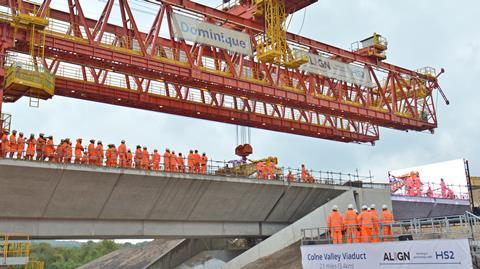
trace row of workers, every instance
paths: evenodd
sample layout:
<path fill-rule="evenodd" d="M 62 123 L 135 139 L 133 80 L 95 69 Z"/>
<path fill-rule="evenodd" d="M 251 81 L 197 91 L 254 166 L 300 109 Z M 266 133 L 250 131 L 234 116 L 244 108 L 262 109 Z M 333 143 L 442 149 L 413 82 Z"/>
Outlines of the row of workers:
<path fill-rule="evenodd" d="M 8 132 L 3 133 L 0 140 L 0 157 L 5 157 L 30 160 L 37 160 L 61 163 L 71 163 L 73 158 L 74 163 L 79 164 L 87 164 L 100 166 L 104 165 L 104 160 L 106 166 L 111 167 L 133 168 L 151 170 L 160 170 L 161 159 L 163 158 L 163 170 L 168 171 L 177 172 L 206 173 L 208 158 L 204 152 L 201 156 L 197 150 L 190 150 L 187 158 L 187 166 L 185 166 L 185 159 L 181 152 L 177 154 L 167 148 L 162 157 L 156 148 L 151 155 L 146 147 L 142 147 L 138 145 L 134 153 L 129 148 L 128 150 L 124 139 L 117 148 L 114 144 L 108 144 L 105 150 L 101 141 L 90 140 L 90 144 L 85 148 L 82 144 L 82 138 L 77 139 L 74 148 L 69 138 L 62 139 L 59 145 L 55 146 L 52 136 L 46 136 L 42 133 L 36 139 L 34 134 L 30 134 L 30 138 L 26 139 L 21 131 L 18 135 L 15 129 L 10 136 Z"/>
<path fill-rule="evenodd" d="M 394 223 L 394 218 L 393 214 L 386 205 L 382 205 L 382 212 L 380 218 L 373 203 L 370 208 L 364 205 L 360 214 L 350 203 L 346 212 L 342 215 L 338 210 L 338 206 L 333 206 L 331 212 L 328 217 L 327 223 L 330 234 L 334 244 L 338 244 L 343 243 L 343 232 L 345 235 L 346 243 L 375 242 L 380 242 L 381 237 L 380 232 L 382 232 L 384 241 L 389 241 L 393 240 L 391 227 L 390 225 Z M 382 231 L 380 231 L 380 225 L 381 223 Z"/>
<path fill-rule="evenodd" d="M 423 196 L 423 192 L 422 188 L 423 184 L 420 178 L 419 172 L 411 171 L 409 177 L 405 181 L 406 195 L 411 197 L 416 196 Z M 451 199 L 455 199 L 456 197 L 455 193 L 452 189 L 447 187 L 445 183 L 443 178 L 441 178 L 440 181 L 441 196 L 439 198 Z M 433 191 L 430 185 L 424 195 L 430 198 L 435 198 L 434 189 Z"/>
<path fill-rule="evenodd" d="M 276 162 L 272 160 L 267 160 L 266 162 L 260 161 L 256 163 L 256 169 L 257 179 L 261 179 L 266 180 L 268 179 L 273 180 L 278 179 L 275 172 L 276 168 Z M 300 178 L 301 182 L 308 183 L 314 183 L 315 180 L 311 174 L 306 168 L 303 163 L 301 166 L 301 173 Z M 284 179 L 288 182 L 296 182 L 296 177 L 290 169 Z"/>

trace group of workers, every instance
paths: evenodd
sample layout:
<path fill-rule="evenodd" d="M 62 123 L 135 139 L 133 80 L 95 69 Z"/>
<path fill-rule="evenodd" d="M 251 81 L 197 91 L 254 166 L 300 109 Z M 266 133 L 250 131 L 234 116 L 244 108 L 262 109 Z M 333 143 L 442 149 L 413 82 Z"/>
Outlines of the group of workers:
<path fill-rule="evenodd" d="M 342 215 L 339 211 L 338 206 L 334 205 L 331 212 L 328 217 L 327 222 L 328 227 L 331 238 L 334 244 L 339 244 L 343 243 L 343 235 L 345 235 L 345 242 L 348 243 L 375 242 L 380 242 L 383 237 L 383 241 L 393 241 L 391 225 L 394 223 L 394 218 L 393 213 L 389 210 L 387 205 L 383 205 L 381 215 L 379 216 L 373 203 L 369 208 L 365 204 L 362 208 L 361 212 L 357 211 L 351 203 L 346 212 Z"/>
<path fill-rule="evenodd" d="M 256 171 L 257 179 L 264 180 L 274 180 L 278 179 L 278 175 L 276 172 L 277 167 L 276 166 L 276 162 L 273 160 L 267 160 L 266 162 L 260 161 L 256 163 Z M 315 183 L 315 179 L 311 174 L 306 168 L 303 163 L 301 166 L 301 173 L 300 178 L 301 182 L 306 183 Z M 284 179 L 288 182 L 296 182 L 296 177 L 290 169 Z"/>
<path fill-rule="evenodd" d="M 28 139 L 23 133 L 13 130 L 11 134 L 8 132 L 3 132 L 0 140 L 0 158 L 11 158 L 52 162 L 61 163 L 67 163 L 84 164 L 100 166 L 143 169 L 146 170 L 163 170 L 169 172 L 207 173 L 207 165 L 208 159 L 205 152 L 201 156 L 197 150 L 190 150 L 186 158 L 180 153 L 176 153 L 167 148 L 162 156 L 156 148 L 151 154 L 146 147 L 136 146 L 135 153 L 128 149 L 123 139 L 118 147 L 113 144 L 108 144 L 105 150 L 101 141 L 90 140 L 88 145 L 84 148 L 81 137 L 77 139 L 75 147 L 69 138 L 62 139 L 58 145 L 54 144 L 53 136 L 46 136 L 41 133 L 36 137 L 32 133 Z M 161 169 L 161 159 L 163 159 L 163 166 Z"/>
<path fill-rule="evenodd" d="M 430 185 L 425 193 L 423 191 L 423 184 L 421 180 L 420 181 L 420 176 L 419 172 L 412 171 L 409 176 L 405 180 L 405 187 L 406 195 L 411 197 L 418 196 L 424 196 L 431 198 L 436 198 L 434 191 Z M 455 199 L 456 197 L 455 193 L 452 189 L 447 187 L 445 183 L 443 178 L 441 178 L 440 186 L 441 194 L 439 198 L 450 199 Z"/>

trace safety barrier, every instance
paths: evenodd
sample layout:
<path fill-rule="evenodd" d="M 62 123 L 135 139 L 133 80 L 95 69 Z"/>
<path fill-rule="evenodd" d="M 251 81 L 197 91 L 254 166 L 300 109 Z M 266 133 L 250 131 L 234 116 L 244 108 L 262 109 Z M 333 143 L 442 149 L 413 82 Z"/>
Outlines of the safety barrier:
<path fill-rule="evenodd" d="M 0 235 L 0 266 L 26 265 L 29 261 L 30 249 L 30 243 L 28 235 L 16 234 L 9 234 L 7 235 Z"/>
<path fill-rule="evenodd" d="M 437 218 L 415 219 L 404 221 L 399 221 L 388 224 L 377 223 L 373 225 L 372 231 L 375 231 L 370 235 L 361 233 L 362 225 L 352 225 L 341 227 L 342 233 L 341 243 L 370 243 L 391 241 L 431 239 L 464 238 L 477 240 L 477 236 L 480 231 L 480 218 L 467 211 L 464 215 L 453 216 Z M 323 227 L 319 228 L 306 228 L 301 230 L 302 236 L 302 245 L 323 244 L 329 244 L 334 243 L 334 237 L 329 228 Z"/>

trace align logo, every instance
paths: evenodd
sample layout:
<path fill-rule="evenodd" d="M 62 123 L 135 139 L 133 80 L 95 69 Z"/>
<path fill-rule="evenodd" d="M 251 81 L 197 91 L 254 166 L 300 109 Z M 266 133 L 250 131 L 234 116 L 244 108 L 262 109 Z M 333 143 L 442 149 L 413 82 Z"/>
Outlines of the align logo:
<path fill-rule="evenodd" d="M 392 261 L 390 262 L 397 261 L 409 261 L 411 260 L 410 256 L 410 252 L 385 252 L 384 255 L 384 261 Z"/>

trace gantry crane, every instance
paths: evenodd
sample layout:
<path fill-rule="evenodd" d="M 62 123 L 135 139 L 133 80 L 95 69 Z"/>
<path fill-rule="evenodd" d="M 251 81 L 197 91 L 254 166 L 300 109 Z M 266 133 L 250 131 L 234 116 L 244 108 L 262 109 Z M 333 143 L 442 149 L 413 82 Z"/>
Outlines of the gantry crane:
<path fill-rule="evenodd" d="M 248 0 L 232 1 L 231 5 L 218 9 L 187 0 L 170 0 L 144 1 L 156 14 L 148 31 L 139 31 L 138 18 L 127 0 L 107 0 L 100 17 L 94 18 L 82 8 L 86 1 L 64 0 L 69 10 L 63 11 L 52 8 L 49 0 L 45 0 L 37 4 L 20 0 L 16 1 L 0 0 L 0 50 L 2 55 L 0 77 L 5 85 L 0 95 L 2 102 L 14 102 L 24 95 L 47 100 L 56 95 L 234 124 L 344 142 L 373 143 L 379 138 L 379 126 L 401 130 L 432 131 L 438 126 L 433 93 L 439 88 L 438 75 L 434 69 L 409 70 L 385 62 L 386 40 L 376 33 L 351 50 L 341 49 L 306 37 L 287 32 L 284 26 L 287 16 L 315 2 L 304 0 Z M 122 22 L 112 22 L 111 15 L 114 9 L 118 9 Z M 327 68 L 338 67 L 345 72 L 330 72 Z"/>

